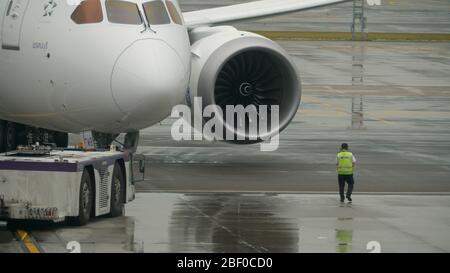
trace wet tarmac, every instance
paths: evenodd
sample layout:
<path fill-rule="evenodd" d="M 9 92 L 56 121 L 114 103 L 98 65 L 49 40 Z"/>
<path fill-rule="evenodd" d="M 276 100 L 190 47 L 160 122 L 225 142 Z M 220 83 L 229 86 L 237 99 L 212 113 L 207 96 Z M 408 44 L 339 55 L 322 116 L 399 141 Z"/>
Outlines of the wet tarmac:
<path fill-rule="evenodd" d="M 382 0 L 382 5 L 371 7 L 366 5 L 366 14 L 369 32 L 414 33 L 450 33 L 450 6 L 448 0 Z M 247 30 L 290 31 L 346 32 L 349 32 L 352 19 L 352 12 L 353 4 L 351 0 L 350 2 L 336 5 L 308 10 L 286 15 L 234 24 L 237 28 Z M 202 0 L 181 0 L 180 3 L 184 11 L 188 11 L 235 4 L 249 2 L 245 0 L 224 0 L 220 1 Z"/>
<path fill-rule="evenodd" d="M 370 196 L 358 197 L 353 205 L 339 205 L 335 196 L 323 195 L 252 195 L 218 194 L 190 195 L 168 194 L 141 194 L 133 204 L 128 207 L 127 213 L 141 219 L 150 214 L 159 216 L 155 221 L 135 220 L 135 240 L 140 241 L 146 252 L 262 252 L 368 252 L 367 245 L 370 241 L 378 241 L 385 252 L 417 251 L 426 252 L 448 252 L 450 248 L 450 240 L 448 228 L 450 221 L 449 215 L 450 197 L 438 197 Z M 161 204 L 165 207 L 172 207 L 170 212 L 160 211 Z M 149 230 L 157 230 L 162 231 L 155 234 Z"/>
<path fill-rule="evenodd" d="M 335 196 L 327 195 L 275 195 L 241 194 L 137 194 L 137 199 L 126 207 L 126 216 L 115 218 L 103 218 L 97 219 L 85 227 L 65 227 L 60 225 L 35 227 L 30 233 L 42 252 L 69 252 L 74 241 L 80 244 L 78 250 L 85 253 L 98 252 L 171 252 L 266 253 L 280 252 L 285 253 L 311 252 L 366 253 L 374 251 L 387 252 L 450 252 L 449 226 L 450 222 L 450 196 L 359 196 L 354 200 L 354 204 L 339 204 Z M 21 252 L 19 245 L 11 237 L 9 242 L 4 237 L 8 233 L 2 233 L 3 237 L 0 242 L 0 252 Z"/>

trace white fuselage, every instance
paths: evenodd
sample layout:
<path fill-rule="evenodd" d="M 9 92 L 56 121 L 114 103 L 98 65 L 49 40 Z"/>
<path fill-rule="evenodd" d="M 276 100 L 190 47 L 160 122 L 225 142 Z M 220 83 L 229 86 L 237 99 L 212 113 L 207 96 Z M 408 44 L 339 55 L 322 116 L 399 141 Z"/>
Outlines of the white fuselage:
<path fill-rule="evenodd" d="M 0 102 L 0 119 L 8 120 L 29 125 L 60 131 L 76 133 L 91 130 L 108 133 L 116 133 L 134 131 L 150 126 L 166 118 L 171 112 L 173 106 L 183 101 L 189 84 L 190 66 L 190 45 L 187 27 L 175 23 L 156 25 L 150 24 L 151 29 L 146 29 L 145 24 L 133 25 L 111 23 L 108 18 L 104 0 L 102 0 L 103 21 L 98 23 L 84 24 L 77 24 L 71 19 L 71 15 L 76 7 L 68 4 L 66 0 L 0 0 Z M 45 4 L 56 1 L 57 5 L 49 17 Z M 141 4 L 149 1 L 126 0 L 137 3 L 142 12 Z M 13 11 L 7 16 L 10 1 L 13 1 Z"/>

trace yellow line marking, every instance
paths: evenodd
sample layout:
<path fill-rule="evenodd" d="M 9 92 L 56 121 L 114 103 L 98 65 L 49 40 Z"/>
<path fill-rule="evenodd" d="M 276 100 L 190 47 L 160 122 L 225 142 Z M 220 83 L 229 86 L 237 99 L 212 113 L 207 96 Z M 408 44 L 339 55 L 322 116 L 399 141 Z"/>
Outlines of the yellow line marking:
<path fill-rule="evenodd" d="M 40 253 L 40 251 L 38 247 L 34 244 L 33 240 L 32 240 L 27 232 L 23 230 L 17 230 L 16 232 L 17 236 L 24 245 L 29 253 Z"/>

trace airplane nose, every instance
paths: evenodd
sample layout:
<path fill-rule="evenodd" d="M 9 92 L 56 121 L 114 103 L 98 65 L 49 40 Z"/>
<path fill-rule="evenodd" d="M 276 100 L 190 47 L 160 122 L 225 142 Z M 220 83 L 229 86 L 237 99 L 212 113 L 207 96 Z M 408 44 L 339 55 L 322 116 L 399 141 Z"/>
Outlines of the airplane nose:
<path fill-rule="evenodd" d="M 113 69 L 111 80 L 111 87 L 112 95 L 119 109 L 124 113 L 126 118 L 128 119 L 145 121 L 149 126 L 160 121 L 170 115 L 172 107 L 182 102 L 185 96 L 188 85 L 188 77 L 187 72 L 177 52 L 173 49 L 164 41 L 152 39 L 140 40 L 135 42 L 123 52 L 117 60 Z"/>

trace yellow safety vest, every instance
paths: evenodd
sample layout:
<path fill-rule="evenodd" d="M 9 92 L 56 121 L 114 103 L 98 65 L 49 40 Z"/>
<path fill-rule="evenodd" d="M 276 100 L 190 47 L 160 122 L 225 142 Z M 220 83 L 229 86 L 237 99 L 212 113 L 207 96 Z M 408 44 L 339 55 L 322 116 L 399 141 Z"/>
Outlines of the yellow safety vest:
<path fill-rule="evenodd" d="M 350 152 L 344 150 L 344 151 L 341 152 L 337 154 L 338 165 L 337 172 L 338 174 L 343 175 L 352 175 L 353 173 L 353 154 Z"/>

